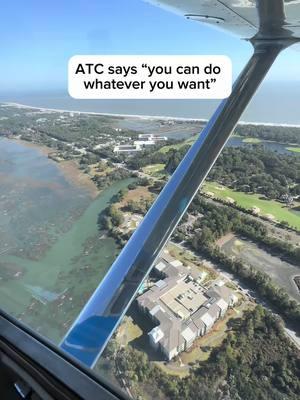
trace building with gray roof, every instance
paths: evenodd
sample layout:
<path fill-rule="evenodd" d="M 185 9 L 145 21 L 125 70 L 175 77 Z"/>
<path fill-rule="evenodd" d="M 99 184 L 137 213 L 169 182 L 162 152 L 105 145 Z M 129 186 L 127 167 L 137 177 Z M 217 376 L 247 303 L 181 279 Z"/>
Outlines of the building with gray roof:
<path fill-rule="evenodd" d="M 163 253 L 163 255 L 157 263 L 154 268 L 160 279 L 154 283 L 152 287 L 137 298 L 137 302 L 140 309 L 149 316 L 156 325 L 148 334 L 151 345 L 156 349 L 158 349 L 170 360 L 181 352 L 191 347 L 197 337 L 205 335 L 213 326 L 218 319 L 224 316 L 229 307 L 233 306 L 238 300 L 231 290 L 221 282 L 214 285 L 207 290 L 199 283 L 199 277 L 196 270 L 191 274 L 189 268 L 184 266 L 181 262 L 172 258 L 169 254 Z"/>

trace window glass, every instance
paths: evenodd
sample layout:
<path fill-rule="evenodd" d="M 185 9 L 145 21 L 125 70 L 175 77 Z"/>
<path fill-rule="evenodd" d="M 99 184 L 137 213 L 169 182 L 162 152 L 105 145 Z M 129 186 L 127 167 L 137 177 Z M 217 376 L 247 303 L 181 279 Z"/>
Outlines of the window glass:
<path fill-rule="evenodd" d="M 58 346 L 128 240 L 219 104 L 218 100 L 74 100 L 67 94 L 67 64 L 70 57 L 79 54 L 225 54 L 231 57 L 235 79 L 252 54 L 251 43 L 207 25 L 192 21 L 141 0 L 66 1 L 41 2 L 31 0 L 24 2 L 11 1 L 2 5 L 0 85 L 0 307 Z M 296 47 L 282 53 L 247 109 L 201 188 L 143 284 L 125 316 L 94 367 L 95 372 L 137 399 L 297 399 L 299 394 L 300 256 L 300 120 L 298 108 L 300 90 L 299 73 L 300 57 Z M 255 17 L 253 1 L 237 1 L 234 7 L 238 10 L 246 8 L 251 23 Z M 288 16 L 300 9 L 297 1 L 285 2 Z"/>

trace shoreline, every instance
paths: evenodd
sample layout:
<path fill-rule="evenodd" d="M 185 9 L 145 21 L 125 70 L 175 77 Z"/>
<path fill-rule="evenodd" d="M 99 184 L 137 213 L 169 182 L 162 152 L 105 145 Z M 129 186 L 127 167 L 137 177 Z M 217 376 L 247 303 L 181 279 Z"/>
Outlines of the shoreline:
<path fill-rule="evenodd" d="M 79 111 L 62 109 L 58 109 L 42 107 L 32 106 L 19 103 L 11 102 L 0 102 L 0 106 L 5 105 L 11 107 L 30 109 L 39 110 L 45 112 L 51 112 L 79 114 L 106 116 L 120 118 L 128 118 L 146 120 L 164 120 L 185 121 L 204 122 L 206 123 L 209 119 L 199 118 L 177 117 L 167 116 L 153 116 L 149 115 L 129 114 L 110 113 L 106 113 L 87 111 Z M 300 128 L 300 124 L 273 123 L 271 122 L 253 122 L 239 121 L 237 125 L 245 125 L 262 126 L 285 127 L 289 127 Z"/>
<path fill-rule="evenodd" d="M 79 168 L 76 162 L 72 160 L 67 160 L 69 161 L 56 162 L 59 166 L 60 169 L 66 178 L 68 180 L 74 184 L 78 186 L 87 190 L 91 196 L 92 200 L 95 200 L 101 192 L 97 187 L 89 175 L 82 172 Z"/>
<path fill-rule="evenodd" d="M 69 160 L 58 162 L 48 158 L 50 162 L 51 161 L 55 163 L 68 182 L 73 184 L 88 191 L 93 201 L 98 196 L 100 191 L 90 177 L 90 176 L 82 172 L 79 168 L 78 164 L 73 160 Z M 8 140 L 12 140 L 26 147 L 35 149 L 42 153 L 44 156 L 48 156 L 54 150 L 44 145 L 37 143 L 31 142 L 17 138 L 8 138 Z"/>

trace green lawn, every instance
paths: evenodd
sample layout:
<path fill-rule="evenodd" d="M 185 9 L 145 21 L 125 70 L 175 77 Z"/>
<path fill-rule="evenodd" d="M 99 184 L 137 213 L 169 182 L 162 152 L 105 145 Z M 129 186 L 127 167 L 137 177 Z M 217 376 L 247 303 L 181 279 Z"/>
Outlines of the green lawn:
<path fill-rule="evenodd" d="M 165 165 L 163 164 L 157 163 L 159 164 L 153 164 L 143 167 L 142 170 L 145 173 L 151 175 L 164 174 L 164 169 Z"/>
<path fill-rule="evenodd" d="M 184 146 L 187 145 L 191 145 L 194 143 L 198 136 L 198 134 L 197 134 L 193 136 L 180 143 L 172 145 L 173 144 L 164 146 L 158 150 L 162 153 L 167 153 L 169 150 L 174 149 L 179 149 Z"/>
<path fill-rule="evenodd" d="M 244 144 L 245 143 L 256 144 L 261 142 L 261 140 L 257 138 L 248 137 L 248 138 L 243 139 Z"/>
<path fill-rule="evenodd" d="M 198 136 L 198 134 L 197 134 L 193 136 L 180 143 L 172 145 L 173 144 L 164 146 L 159 149 L 159 152 L 163 153 L 167 153 L 169 150 L 174 149 L 179 149 L 184 146 L 187 145 L 191 145 L 194 143 Z M 244 138 L 242 142 L 254 144 L 256 143 L 260 143 L 261 141 L 260 139 L 256 138 L 248 137 L 250 138 Z M 236 135 L 232 135 L 235 137 L 240 137 L 242 136 Z"/>
<path fill-rule="evenodd" d="M 292 152 L 299 153 L 300 153 L 300 147 L 286 147 L 286 149 Z"/>
<path fill-rule="evenodd" d="M 215 182 L 206 182 L 204 185 L 204 191 L 207 192 L 213 193 L 215 197 L 225 200 L 233 199 L 239 205 L 248 209 L 252 209 L 254 207 L 260 208 L 259 215 L 267 216 L 269 214 L 273 215 L 277 221 L 286 221 L 293 227 L 300 230 L 300 216 L 288 209 L 283 204 L 273 200 L 264 200 L 260 199 L 261 195 L 242 193 L 244 192 L 238 192 L 228 188 L 224 187 Z M 298 208 L 300 203 L 297 203 Z"/>
<path fill-rule="evenodd" d="M 118 341 L 118 343 L 124 346 L 138 338 L 143 334 L 143 332 L 139 326 L 133 321 L 132 317 L 128 316 L 125 316 L 122 322 L 117 331 L 117 335 L 116 337 Z"/>

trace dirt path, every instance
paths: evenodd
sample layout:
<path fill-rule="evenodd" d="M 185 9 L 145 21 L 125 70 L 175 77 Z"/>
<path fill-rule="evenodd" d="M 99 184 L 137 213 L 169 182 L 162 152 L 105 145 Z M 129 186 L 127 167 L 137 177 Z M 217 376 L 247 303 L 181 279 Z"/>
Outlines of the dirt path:
<path fill-rule="evenodd" d="M 234 233 L 231 232 L 222 237 L 216 242 L 217 246 L 221 247 L 226 243 L 235 237 Z"/>

